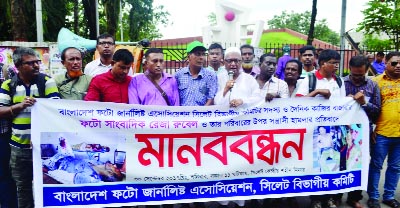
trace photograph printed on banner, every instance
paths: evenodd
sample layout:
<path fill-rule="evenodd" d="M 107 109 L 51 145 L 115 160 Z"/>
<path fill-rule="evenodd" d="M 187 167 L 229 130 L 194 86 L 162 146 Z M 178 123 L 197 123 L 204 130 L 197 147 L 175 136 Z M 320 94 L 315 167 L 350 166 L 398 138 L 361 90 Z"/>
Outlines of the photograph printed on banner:
<path fill-rule="evenodd" d="M 327 126 L 318 126 L 314 129 L 313 138 L 313 167 L 315 171 L 322 172 L 335 172 L 339 171 L 361 169 L 362 160 L 362 128 L 361 124 L 353 124 L 349 125 Z"/>
<path fill-rule="evenodd" d="M 43 176 L 43 184 L 80 184 L 106 182 L 115 182 L 124 181 L 126 177 L 126 150 L 123 149 L 125 140 L 125 136 L 114 132 L 97 134 L 90 133 L 56 132 L 47 132 L 41 134 L 41 153 Z"/>

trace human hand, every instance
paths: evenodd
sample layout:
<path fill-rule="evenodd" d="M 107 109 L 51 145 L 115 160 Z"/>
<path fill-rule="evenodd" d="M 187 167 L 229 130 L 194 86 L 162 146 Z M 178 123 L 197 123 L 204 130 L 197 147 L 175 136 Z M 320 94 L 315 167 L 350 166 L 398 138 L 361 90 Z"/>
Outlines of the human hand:
<path fill-rule="evenodd" d="M 241 99 L 234 99 L 230 101 L 230 107 L 237 107 L 243 104 L 243 100 Z"/>
<path fill-rule="evenodd" d="M 322 95 L 324 98 L 329 99 L 331 95 L 330 91 L 328 90 L 330 89 L 318 89 L 318 94 Z"/>
<path fill-rule="evenodd" d="M 360 104 L 360 105 L 364 105 L 366 103 L 365 96 L 363 90 L 362 90 L 358 92 L 354 95 L 353 99 L 357 101 L 356 102 Z"/>

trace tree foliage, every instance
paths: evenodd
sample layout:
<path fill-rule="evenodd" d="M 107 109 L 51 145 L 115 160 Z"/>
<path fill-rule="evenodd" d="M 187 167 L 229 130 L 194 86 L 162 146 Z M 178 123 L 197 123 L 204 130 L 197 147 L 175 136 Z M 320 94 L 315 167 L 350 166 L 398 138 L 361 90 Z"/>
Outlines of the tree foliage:
<path fill-rule="evenodd" d="M 368 51 L 385 51 L 390 50 L 394 47 L 393 46 L 392 40 L 387 39 L 385 40 L 380 39 L 370 34 L 366 34 L 361 44 L 361 47 L 365 48 Z"/>
<path fill-rule="evenodd" d="M 116 37 L 120 32 L 120 12 L 122 12 L 122 25 L 125 41 L 137 41 L 146 38 L 150 40 L 163 37 L 156 25 L 160 24 L 166 26 L 169 24 L 169 13 L 161 6 L 153 7 L 153 0 L 101 0 L 98 7 L 99 15 L 100 34 L 107 32 Z M 42 2 L 42 13 L 44 41 L 56 41 L 60 27 L 66 27 L 78 35 L 93 40 L 97 38 L 96 29 L 96 14 L 95 10 L 96 0 L 46 0 Z M 7 40 L 36 41 L 36 14 L 35 1 L 29 0 L 0 0 L 0 9 L 0 41 Z M 120 11 L 120 4 L 121 2 L 122 11 Z"/>
<path fill-rule="evenodd" d="M 311 12 L 307 11 L 302 13 L 294 13 L 293 11 L 289 13 L 287 11 L 283 11 L 281 15 L 275 15 L 272 19 L 268 21 L 268 24 L 271 29 L 286 28 L 296 31 L 305 35 L 307 35 L 310 29 L 311 16 Z M 338 45 L 340 41 L 340 38 L 338 34 L 327 26 L 327 22 L 326 18 L 321 20 L 316 20 L 314 31 L 314 37 L 320 40 L 325 41 L 334 45 Z"/>
<path fill-rule="evenodd" d="M 399 6 L 400 4 L 400 0 L 388 0 L 384 1 L 380 0 L 370 0 L 367 4 L 367 8 L 361 12 L 365 15 L 363 21 L 359 23 L 358 31 L 363 31 L 367 34 L 373 34 L 380 35 L 382 32 L 389 36 L 390 39 L 395 47 L 396 50 L 399 50 L 400 44 L 399 36 L 400 34 L 400 10 Z"/>

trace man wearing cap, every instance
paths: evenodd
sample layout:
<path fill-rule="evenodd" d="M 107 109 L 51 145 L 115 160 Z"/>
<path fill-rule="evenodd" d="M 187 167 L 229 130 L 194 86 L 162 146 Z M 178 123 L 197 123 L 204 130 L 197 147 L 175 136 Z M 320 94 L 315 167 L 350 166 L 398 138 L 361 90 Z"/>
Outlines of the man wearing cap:
<path fill-rule="evenodd" d="M 279 79 L 284 80 L 285 75 L 284 75 L 286 63 L 290 60 L 293 59 L 290 55 L 290 46 L 286 45 L 283 48 L 283 56 L 278 59 L 278 63 L 276 71 L 276 77 Z"/>
<path fill-rule="evenodd" d="M 187 67 L 181 68 L 175 75 L 176 80 L 177 80 L 180 98 L 180 104 L 183 106 L 198 106 L 213 105 L 218 86 L 216 73 L 203 67 L 204 62 L 205 64 L 206 49 L 202 43 L 198 41 L 194 41 L 189 43 L 187 47 L 188 59 L 189 63 Z"/>

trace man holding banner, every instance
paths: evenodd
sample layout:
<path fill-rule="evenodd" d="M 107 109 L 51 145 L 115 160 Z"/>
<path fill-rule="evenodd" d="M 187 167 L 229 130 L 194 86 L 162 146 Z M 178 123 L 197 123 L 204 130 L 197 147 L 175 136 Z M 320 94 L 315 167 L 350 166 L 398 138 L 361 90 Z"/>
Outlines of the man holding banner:
<path fill-rule="evenodd" d="M 380 91 L 377 83 L 373 81 L 365 76 L 367 72 L 368 60 L 365 56 L 359 55 L 351 58 L 349 63 L 350 69 L 350 75 L 344 77 L 344 82 L 347 96 L 351 96 L 361 105 L 363 109 L 366 113 L 369 119 L 370 127 L 370 134 L 365 136 L 369 136 L 373 131 L 372 123 L 375 123 L 379 115 L 381 107 L 381 102 Z M 363 198 L 361 190 L 356 190 L 348 193 L 348 195 L 346 203 L 354 208 L 360 208 L 363 206 L 358 202 Z M 347 143 L 342 149 L 347 158 L 348 154 L 351 148 L 351 144 Z M 342 167 L 345 169 L 347 167 Z"/>
<path fill-rule="evenodd" d="M 400 129 L 399 131 L 400 113 L 399 109 L 400 103 L 400 52 L 391 52 L 386 55 L 386 69 L 382 74 L 374 78 L 380 89 L 382 102 L 381 113 L 376 123 L 375 134 L 376 132 L 375 142 L 371 144 L 371 160 L 369 170 L 369 176 L 367 192 L 369 196 L 368 205 L 373 208 L 378 208 L 380 195 L 378 187 L 379 187 L 380 174 L 384 160 L 387 156 L 387 167 L 384 188 L 383 199 L 383 203 L 391 207 L 400 207 L 400 203 L 395 198 L 395 192 L 399 180 L 400 172 Z"/>

